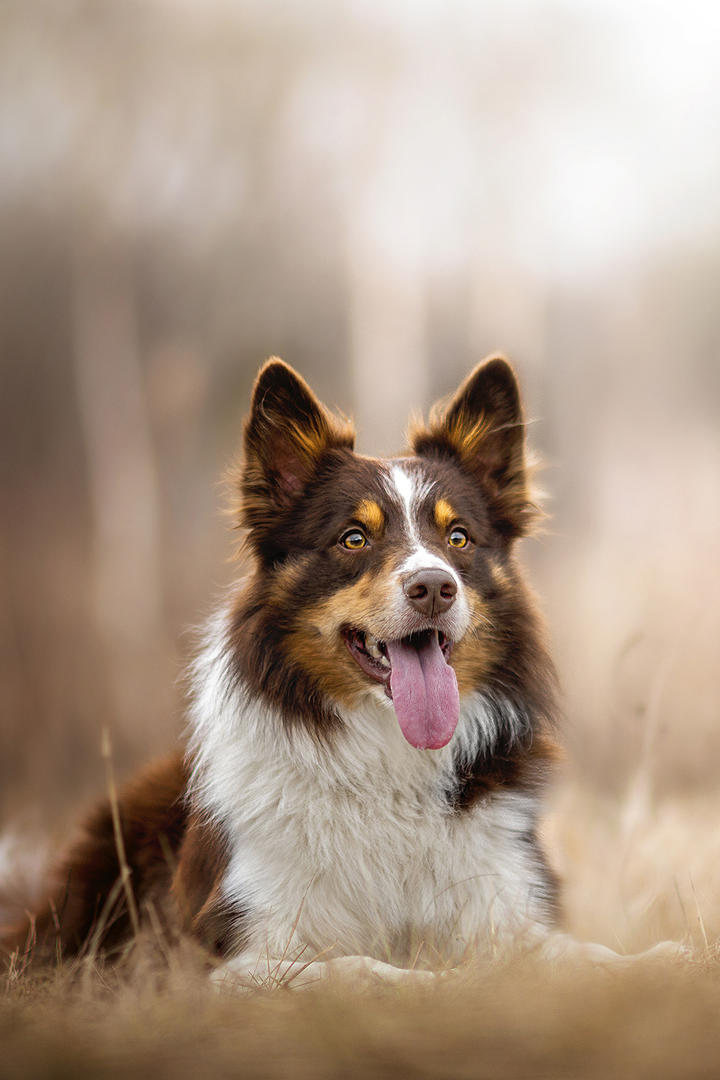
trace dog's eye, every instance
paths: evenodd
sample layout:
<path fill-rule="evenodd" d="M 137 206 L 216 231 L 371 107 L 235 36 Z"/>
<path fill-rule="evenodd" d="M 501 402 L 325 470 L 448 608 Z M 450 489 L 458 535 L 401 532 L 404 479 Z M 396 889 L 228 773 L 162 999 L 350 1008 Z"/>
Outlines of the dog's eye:
<path fill-rule="evenodd" d="M 469 539 L 467 532 L 461 528 L 454 528 L 450 533 L 448 540 L 449 546 L 456 548 L 463 548 L 468 545 Z"/>
<path fill-rule="evenodd" d="M 344 534 L 340 539 L 339 543 L 348 550 L 358 550 L 367 546 L 367 540 L 364 534 L 359 529 L 353 529 Z"/>

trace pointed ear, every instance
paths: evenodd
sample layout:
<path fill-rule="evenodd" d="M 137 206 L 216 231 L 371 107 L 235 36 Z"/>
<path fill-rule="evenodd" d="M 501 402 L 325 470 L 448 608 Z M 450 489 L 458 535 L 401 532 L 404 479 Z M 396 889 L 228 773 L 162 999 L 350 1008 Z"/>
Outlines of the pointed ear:
<path fill-rule="evenodd" d="M 240 521 L 252 530 L 270 530 L 275 522 L 278 514 L 289 507 L 315 473 L 321 461 L 330 451 L 354 448 L 354 431 L 349 421 L 336 417 L 320 403 L 303 379 L 288 365 L 276 358 L 271 358 L 260 371 L 253 389 L 251 411 L 244 428 L 244 464 L 240 478 L 241 500 Z"/>
<path fill-rule="evenodd" d="M 482 487 L 488 499 L 496 527 L 507 537 L 526 535 L 539 511 L 531 501 L 525 456 L 525 422 L 516 377 L 510 364 L 501 356 L 485 360 L 473 370 L 451 399 L 438 402 L 431 411 L 428 425 L 413 425 L 410 434 L 411 447 L 418 455 L 454 458 Z"/>

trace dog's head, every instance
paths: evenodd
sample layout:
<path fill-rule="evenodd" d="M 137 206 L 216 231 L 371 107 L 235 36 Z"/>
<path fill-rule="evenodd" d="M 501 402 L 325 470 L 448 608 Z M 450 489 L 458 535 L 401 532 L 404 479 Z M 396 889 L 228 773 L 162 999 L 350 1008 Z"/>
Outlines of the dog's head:
<path fill-rule="evenodd" d="M 458 721 L 460 696 L 485 687 L 503 669 L 528 617 L 522 586 L 510 554 L 514 539 L 527 533 L 536 512 L 528 489 L 523 416 L 515 375 L 506 360 L 493 357 L 477 367 L 449 401 L 436 404 L 428 423 L 412 426 L 409 455 L 383 461 L 354 454 L 352 425 L 327 411 L 300 377 L 281 360 L 271 359 L 259 373 L 246 426 L 244 463 L 238 477 L 241 522 L 246 528 L 258 571 L 235 616 L 235 647 L 240 671 L 285 711 L 327 723 L 371 693 L 392 700 L 404 737 L 416 747 L 436 749 L 448 743 Z"/>

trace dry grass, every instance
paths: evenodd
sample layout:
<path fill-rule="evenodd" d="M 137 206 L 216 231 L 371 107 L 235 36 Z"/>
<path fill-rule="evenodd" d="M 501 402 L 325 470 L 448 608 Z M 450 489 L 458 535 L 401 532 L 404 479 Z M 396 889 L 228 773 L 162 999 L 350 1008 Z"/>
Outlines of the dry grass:
<path fill-rule="evenodd" d="M 196 955 L 178 948 L 168 952 L 158 940 L 137 943 L 117 969 L 104 968 L 93 956 L 42 975 L 22 970 L 21 961 L 5 979 L 0 1000 L 0 1077 L 144 1075 L 182 1077 L 503 1077 L 716 1076 L 720 1070 L 720 966 L 713 943 L 720 927 L 717 881 L 720 864 L 714 808 L 707 800 L 666 800 L 654 807 L 634 795 L 615 805 L 568 783 L 559 790 L 545 829 L 553 856 L 565 874 L 567 924 L 577 934 L 627 950 L 641 948 L 663 937 L 683 938 L 692 944 L 692 959 L 660 963 L 641 960 L 628 969 L 552 966 L 527 959 L 472 966 L 430 987 L 361 988 L 327 983 L 298 991 L 282 987 L 239 996 L 214 991 Z"/>
<path fill-rule="evenodd" d="M 623 801 L 601 793 L 591 793 L 576 782 L 558 788 L 545 829 L 546 839 L 564 883 L 565 914 L 568 929 L 579 938 L 599 941 L 623 952 L 639 951 L 664 938 L 688 941 L 702 951 L 720 937 L 720 809 L 720 797 L 708 793 L 646 797 L 636 784 Z"/>
<path fill-rule="evenodd" d="M 7 1077 L 151 1074 L 158 1076 L 337 1077 L 698 1076 L 715 1075 L 720 1067 L 720 983 L 716 964 L 638 965 L 635 971 L 553 970 L 527 963 L 473 970 L 429 989 L 389 989 L 360 994 L 342 986 L 236 996 L 215 993 L 190 964 L 176 960 L 165 973 L 137 959 L 125 972 L 81 971 L 74 980 L 61 971 L 41 981 L 22 978 L 7 989 L 0 1011 L 1 1075 Z"/>

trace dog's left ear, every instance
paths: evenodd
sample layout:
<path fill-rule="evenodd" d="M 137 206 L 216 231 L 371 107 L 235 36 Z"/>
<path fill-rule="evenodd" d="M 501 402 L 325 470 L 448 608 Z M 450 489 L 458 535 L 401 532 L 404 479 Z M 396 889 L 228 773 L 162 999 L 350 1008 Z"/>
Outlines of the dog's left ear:
<path fill-rule="evenodd" d="M 477 366 L 450 400 L 443 399 L 432 408 L 428 425 L 413 425 L 410 432 L 411 447 L 417 455 L 454 458 L 481 485 L 487 497 L 496 528 L 509 538 L 528 534 L 538 511 L 530 496 L 525 455 L 525 423 L 516 376 L 510 364 L 503 357 L 492 357 Z"/>
<path fill-rule="evenodd" d="M 354 432 L 350 422 L 334 415 L 319 401 L 305 381 L 287 364 L 276 358 L 271 358 L 260 371 L 253 390 L 251 412 L 245 426 L 244 463 L 239 480 L 241 495 L 240 516 L 242 524 L 249 527 L 259 547 L 272 532 L 279 515 L 290 507 L 332 452 L 353 449 Z"/>

